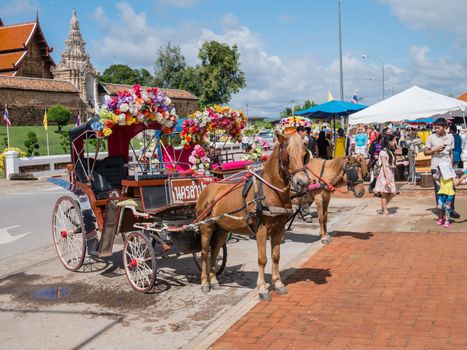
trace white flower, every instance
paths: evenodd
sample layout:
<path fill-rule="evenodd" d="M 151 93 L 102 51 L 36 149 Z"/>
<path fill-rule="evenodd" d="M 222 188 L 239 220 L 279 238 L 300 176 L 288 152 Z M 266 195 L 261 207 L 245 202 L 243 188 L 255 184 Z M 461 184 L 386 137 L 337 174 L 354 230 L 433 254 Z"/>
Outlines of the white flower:
<path fill-rule="evenodd" d="M 126 103 L 122 103 L 119 107 L 120 111 L 123 112 L 127 112 L 129 109 L 129 105 Z"/>
<path fill-rule="evenodd" d="M 145 116 L 143 114 L 139 114 L 137 115 L 137 119 L 139 122 L 143 122 L 145 120 Z"/>
<path fill-rule="evenodd" d="M 160 122 L 163 118 L 161 114 L 162 113 L 157 112 L 155 115 L 156 117 L 156 121 Z"/>
<path fill-rule="evenodd" d="M 118 124 L 121 125 L 125 125 L 126 123 L 126 119 L 124 118 L 126 118 L 125 114 L 122 113 L 118 115 Z"/>
<path fill-rule="evenodd" d="M 171 104 L 171 99 L 167 96 L 166 96 L 163 101 L 163 103 L 167 106 Z"/>
<path fill-rule="evenodd" d="M 170 114 L 176 116 L 176 111 L 175 107 L 173 107 L 170 112 Z"/>

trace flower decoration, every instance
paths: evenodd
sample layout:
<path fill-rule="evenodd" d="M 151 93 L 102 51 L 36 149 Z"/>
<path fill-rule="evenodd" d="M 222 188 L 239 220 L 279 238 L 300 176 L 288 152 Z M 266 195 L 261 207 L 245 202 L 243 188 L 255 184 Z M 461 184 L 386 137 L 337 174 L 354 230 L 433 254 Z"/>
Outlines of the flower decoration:
<path fill-rule="evenodd" d="M 240 140 L 242 131 L 246 125 L 246 117 L 243 112 L 234 110 L 229 107 L 224 107 L 217 105 L 211 107 L 207 107 L 204 111 L 198 111 L 188 116 L 183 123 L 183 128 L 181 133 L 182 143 L 187 148 L 192 144 L 203 144 L 210 134 L 220 130 L 227 136 L 236 141 Z"/>
<path fill-rule="evenodd" d="M 192 164 L 191 169 L 195 170 L 197 172 L 202 173 L 206 175 L 210 175 L 210 171 L 212 167 L 211 161 L 207 155 L 205 150 L 201 145 L 197 144 L 194 148 L 189 158 L 189 162 Z"/>
<path fill-rule="evenodd" d="M 244 160 L 250 160 L 256 162 L 256 161 L 260 161 L 262 156 L 263 156 L 264 150 L 262 145 L 258 144 L 257 143 L 250 153 L 247 153 L 243 155 L 241 159 Z"/>
<path fill-rule="evenodd" d="M 290 117 L 284 118 L 280 120 L 279 124 L 279 128 L 283 131 L 290 128 L 296 128 L 299 126 L 307 127 L 311 127 L 311 123 L 306 119 L 302 117 L 296 116 L 292 116 Z"/>
<path fill-rule="evenodd" d="M 113 126 L 118 125 L 130 125 L 143 123 L 156 122 L 160 124 L 162 132 L 166 134 L 171 133 L 176 125 L 178 117 L 174 108 L 171 104 L 171 99 L 164 93 L 157 88 L 149 88 L 143 91 L 140 85 L 136 84 L 130 91 L 119 91 L 117 96 L 111 97 L 107 96 L 104 104 L 99 112 L 100 121 L 91 125 L 92 131 L 93 129 L 98 137 L 105 137 L 111 135 Z"/>

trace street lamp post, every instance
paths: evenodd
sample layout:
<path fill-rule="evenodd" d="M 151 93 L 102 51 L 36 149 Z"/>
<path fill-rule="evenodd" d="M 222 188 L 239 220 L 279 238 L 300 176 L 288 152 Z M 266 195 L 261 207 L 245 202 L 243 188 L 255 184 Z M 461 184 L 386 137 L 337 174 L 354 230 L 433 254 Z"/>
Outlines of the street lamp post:
<path fill-rule="evenodd" d="M 340 4 L 341 4 L 340 0 L 338 0 L 338 15 L 339 35 L 339 51 L 340 71 L 340 100 L 343 101 L 344 99 L 343 76 L 343 72 L 342 51 L 342 40 L 341 19 L 341 8 Z"/>
<path fill-rule="evenodd" d="M 382 100 L 386 99 L 385 98 L 385 77 L 384 62 L 382 59 L 366 55 L 367 54 L 363 54 L 360 56 L 364 59 L 371 59 L 376 60 L 381 62 L 382 66 Z"/>

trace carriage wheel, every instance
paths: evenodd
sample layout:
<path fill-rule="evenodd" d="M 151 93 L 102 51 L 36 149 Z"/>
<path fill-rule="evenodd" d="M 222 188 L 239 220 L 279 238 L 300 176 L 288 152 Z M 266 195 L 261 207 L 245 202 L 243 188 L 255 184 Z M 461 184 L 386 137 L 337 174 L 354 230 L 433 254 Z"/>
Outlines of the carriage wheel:
<path fill-rule="evenodd" d="M 52 223 L 52 231 L 54 244 L 60 260 L 66 269 L 73 271 L 78 270 L 82 265 L 84 261 L 86 253 L 86 244 L 83 220 L 79 204 L 76 200 L 68 196 L 63 196 L 58 199 L 53 210 Z"/>
<path fill-rule="evenodd" d="M 219 254 L 216 260 L 217 267 L 217 271 L 216 276 L 220 275 L 224 270 L 226 265 L 227 259 L 227 247 L 225 243 L 220 250 Z M 197 267 L 201 272 L 202 269 L 202 265 L 201 252 L 194 252 L 193 255 L 194 260 Z M 208 258 L 208 270 L 209 268 L 209 256 Z"/>
<path fill-rule="evenodd" d="M 148 237 L 141 232 L 132 232 L 126 236 L 123 251 L 123 259 L 125 271 L 128 279 L 133 289 L 140 292 L 147 292 L 153 287 L 156 277 L 156 261 L 155 252 Z"/>

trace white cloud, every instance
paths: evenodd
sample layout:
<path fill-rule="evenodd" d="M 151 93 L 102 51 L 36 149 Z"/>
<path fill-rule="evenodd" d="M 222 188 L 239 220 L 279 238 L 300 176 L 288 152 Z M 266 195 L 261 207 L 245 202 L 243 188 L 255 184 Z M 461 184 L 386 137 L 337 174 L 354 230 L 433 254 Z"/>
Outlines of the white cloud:
<path fill-rule="evenodd" d="M 158 0 L 160 1 L 156 1 L 156 6 L 166 7 L 187 8 L 191 8 L 198 4 L 201 0 Z"/>
<path fill-rule="evenodd" d="M 441 1 L 437 0 L 378 0 L 381 2 L 389 5 L 393 13 L 403 21 L 412 27 L 419 29 L 439 30 L 446 33 L 467 34 L 467 8 L 465 0 L 445 0 Z"/>
<path fill-rule="evenodd" d="M 24 14 L 34 13 L 40 9 L 36 1 L 32 0 L 11 0 L 11 1 L 0 6 L 0 14 L 3 16 L 14 16 Z"/>
<path fill-rule="evenodd" d="M 222 17 L 222 24 L 226 27 L 234 27 L 238 25 L 239 25 L 239 21 L 237 17 L 234 15 L 230 13 L 226 14 Z"/>
<path fill-rule="evenodd" d="M 101 40 L 92 42 L 90 53 L 98 68 L 104 68 L 113 63 L 124 63 L 136 68 L 144 67 L 153 72 L 153 64 L 158 48 L 169 41 L 180 46 L 188 64 L 193 65 L 197 63 L 197 52 L 205 40 L 215 40 L 238 46 L 240 53 L 241 69 L 245 71 L 248 86 L 232 98 L 231 105 L 235 108 L 244 107 L 248 103 L 250 116 L 266 116 L 275 117 L 293 100 L 300 104 L 307 99 L 313 99 L 318 103 L 326 101 L 327 91 L 331 90 L 335 98 L 339 98 L 339 63 L 337 59 L 327 63 L 316 55 L 284 56 L 275 55 L 268 52 L 267 44 L 259 34 L 240 24 L 237 18 L 230 14 L 221 17 L 221 21 L 212 25 L 217 29 L 208 28 L 205 24 L 194 22 L 186 22 L 183 26 L 171 27 L 162 27 L 151 24 L 144 12 L 137 12 L 127 3 L 118 3 L 118 19 L 106 17 L 106 13 L 99 7 L 94 12 L 95 19 L 102 27 L 103 36 Z M 456 93 L 463 90 L 462 84 L 467 80 L 467 73 L 465 68 L 450 57 L 433 58 L 429 56 L 429 48 L 413 46 L 408 53 L 409 63 L 407 67 L 385 65 L 385 79 L 386 97 L 393 91 L 397 93 L 416 84 L 443 93 Z M 370 104 L 377 102 L 381 99 L 381 65 L 377 62 L 361 59 L 360 53 L 346 52 L 343 58 L 344 70 L 344 99 L 348 101 L 356 88 L 359 96 L 364 96 L 363 103 Z M 375 80 L 370 82 L 369 78 L 374 76 Z"/>

